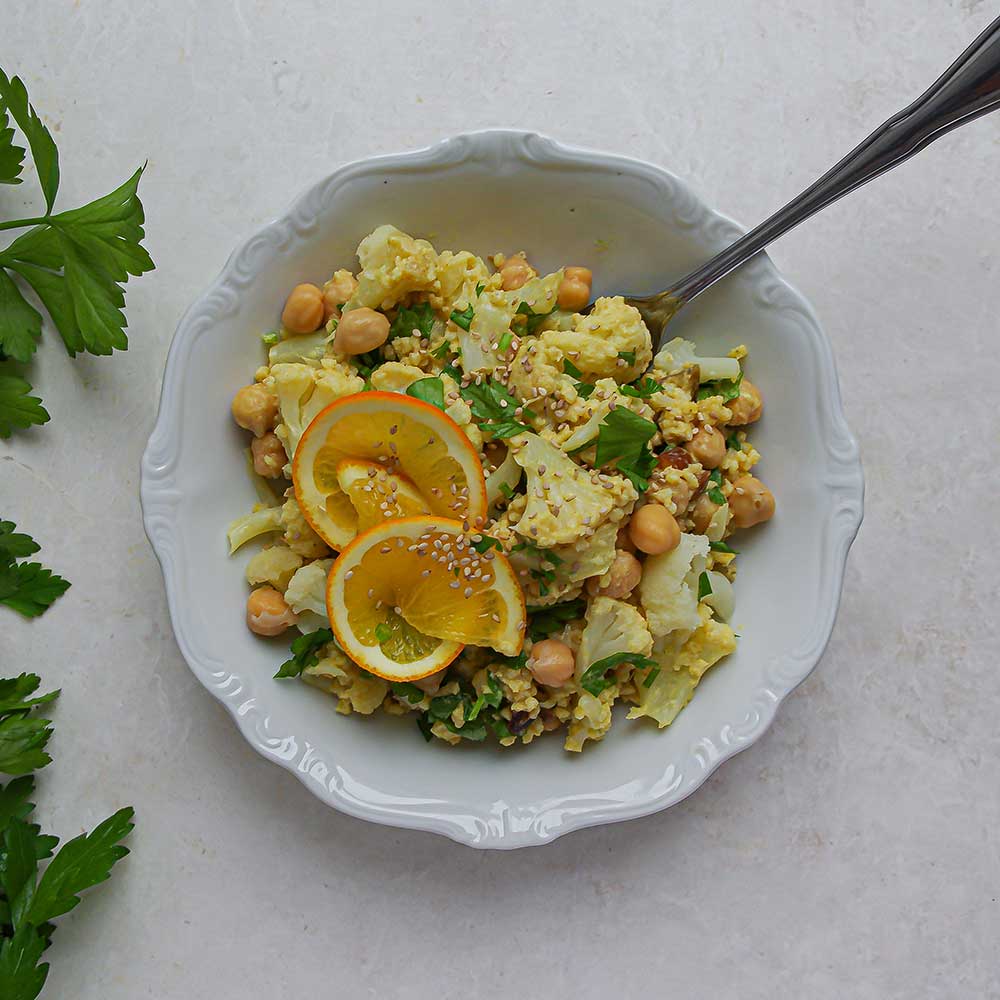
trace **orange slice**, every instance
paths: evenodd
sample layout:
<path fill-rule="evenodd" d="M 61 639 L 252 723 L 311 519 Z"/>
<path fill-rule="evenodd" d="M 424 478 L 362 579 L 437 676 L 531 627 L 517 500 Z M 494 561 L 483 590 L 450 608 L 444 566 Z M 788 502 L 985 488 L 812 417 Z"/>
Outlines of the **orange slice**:
<path fill-rule="evenodd" d="M 363 532 L 391 518 L 399 518 L 430 513 L 425 500 L 410 480 L 402 474 L 390 472 L 386 467 L 370 460 L 349 458 L 338 463 L 336 472 L 339 486 L 349 499 L 356 512 L 358 532 Z"/>
<path fill-rule="evenodd" d="M 330 572 L 327 585 L 327 606 L 330 622 L 341 647 L 360 667 L 390 680 L 414 680 L 447 667 L 466 643 L 492 648 L 505 655 L 515 656 L 522 647 L 526 620 L 524 598 L 515 573 L 505 555 L 492 549 L 480 554 L 460 522 L 436 516 L 422 516 L 389 521 L 358 536 L 341 553 Z"/>
<path fill-rule="evenodd" d="M 334 402 L 315 417 L 301 437 L 293 461 L 293 485 L 300 508 L 313 529 L 334 549 L 343 549 L 359 530 L 358 512 L 339 482 L 338 467 L 346 458 L 378 463 L 390 473 L 405 476 L 425 502 L 425 509 L 436 515 L 481 524 L 487 513 L 485 481 L 476 449 L 458 426 L 441 409 L 412 397 L 392 392 L 361 392 Z"/>

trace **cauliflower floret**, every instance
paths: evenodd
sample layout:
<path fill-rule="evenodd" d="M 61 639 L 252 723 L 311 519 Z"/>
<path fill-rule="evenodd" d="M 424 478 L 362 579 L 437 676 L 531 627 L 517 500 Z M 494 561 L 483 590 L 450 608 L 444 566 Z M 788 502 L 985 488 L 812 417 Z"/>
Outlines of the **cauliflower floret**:
<path fill-rule="evenodd" d="M 560 447 L 569 454 L 584 447 L 589 443 L 595 442 L 600 430 L 600 425 L 613 409 L 627 409 L 648 420 L 653 421 L 654 412 L 644 400 L 618 393 L 618 384 L 612 379 L 600 379 L 595 384 L 595 389 L 587 401 L 588 405 L 586 411 L 589 415 L 583 423 L 573 429 L 571 434 L 559 441 Z"/>
<path fill-rule="evenodd" d="M 572 717 L 564 743 L 564 748 L 569 751 L 580 752 L 587 740 L 600 741 L 610 728 L 612 721 L 612 708 L 619 692 L 618 685 L 612 684 L 595 696 L 586 691 L 581 693 L 572 711 Z"/>
<path fill-rule="evenodd" d="M 379 708 L 389 691 L 389 683 L 381 678 L 365 673 L 332 643 L 325 647 L 323 658 L 314 666 L 306 667 L 302 674 L 303 680 L 337 697 L 338 701 L 337 711 L 342 714 L 356 713 L 369 715 Z"/>
<path fill-rule="evenodd" d="M 678 652 L 668 651 L 653 654 L 662 668 L 649 688 L 639 685 L 636 689 L 638 705 L 629 711 L 628 718 L 650 717 L 656 720 L 660 728 L 669 725 L 690 700 L 698 683 L 707 670 L 721 659 L 736 650 L 736 640 L 733 630 L 727 625 L 712 619 L 710 607 L 702 604 L 699 609 L 699 624 Z"/>
<path fill-rule="evenodd" d="M 578 596 L 583 581 L 592 576 L 600 576 L 607 572 L 615 558 L 618 524 L 608 522 L 601 526 L 590 536 L 571 543 L 543 550 L 527 548 L 509 554 L 510 562 L 519 576 L 519 580 L 529 603 L 536 606 L 546 606 Z"/>
<path fill-rule="evenodd" d="M 698 411 L 698 405 L 682 387 L 667 383 L 649 398 L 648 402 L 653 411 L 655 420 L 665 441 L 676 444 L 690 440 L 694 430 L 694 421 Z"/>
<path fill-rule="evenodd" d="M 284 541 L 293 551 L 307 559 L 321 558 L 328 555 L 330 550 L 307 522 L 291 490 L 286 501 L 280 509 L 280 522 L 284 529 Z"/>
<path fill-rule="evenodd" d="M 706 565 L 710 539 L 704 535 L 682 533 L 677 547 L 669 552 L 647 557 L 639 587 L 640 600 L 652 634 L 658 638 L 678 629 L 690 630 L 699 627 L 699 614 L 697 592 L 697 580 Z"/>
<path fill-rule="evenodd" d="M 281 508 L 275 506 L 267 507 L 257 504 L 252 512 L 233 521 L 227 528 L 227 536 L 230 547 L 230 555 L 237 551 L 243 544 L 263 534 L 282 530 L 282 519 Z"/>
<path fill-rule="evenodd" d="M 318 368 L 298 363 L 280 364 L 272 366 L 268 380 L 277 393 L 281 422 L 275 430 L 290 460 L 304 431 L 312 420 L 323 408 L 336 400 L 363 391 L 365 381 L 345 363 L 326 357 Z"/>
<path fill-rule="evenodd" d="M 302 557 L 285 546 L 273 545 L 255 554 L 247 565 L 245 573 L 247 581 L 251 586 L 266 583 L 284 593 L 291 578 L 303 564 Z"/>
<path fill-rule="evenodd" d="M 600 525 L 606 522 L 619 523 L 631 512 L 638 495 L 631 483 L 622 477 L 600 474 L 583 469 L 554 445 L 535 434 L 523 434 L 509 440 L 509 445 L 517 462 L 527 473 L 526 501 L 523 511 L 513 529 L 537 546 L 545 548 L 571 543 L 593 534 Z"/>
<path fill-rule="evenodd" d="M 333 564 L 333 559 L 316 560 L 298 569 L 291 578 L 285 592 L 285 600 L 297 614 L 308 610 L 323 619 L 327 619 L 326 594 L 327 577 Z"/>
<path fill-rule="evenodd" d="M 353 308 L 362 306 L 377 309 L 389 309 L 411 292 L 436 290 L 438 274 L 437 264 L 438 256 L 433 246 L 425 240 L 415 239 L 390 225 L 381 225 L 360 243 L 357 252 L 362 269 L 357 290 L 346 307 Z"/>
<path fill-rule="evenodd" d="M 627 652 L 647 656 L 653 647 L 653 638 L 642 615 L 634 606 L 623 601 L 599 595 L 590 601 L 586 614 L 586 624 L 582 633 L 576 657 L 576 675 L 578 680 L 593 663 L 617 653 Z"/>
<path fill-rule="evenodd" d="M 284 363 L 304 363 L 318 368 L 323 358 L 327 356 L 330 335 L 324 327 L 315 333 L 303 335 L 289 335 L 272 346 L 268 352 L 268 364 L 272 366 Z"/>
<path fill-rule="evenodd" d="M 426 373 L 418 367 L 400 362 L 386 362 L 376 369 L 371 376 L 371 383 L 374 389 L 388 392 L 405 393 L 408 387 L 416 381 L 428 377 Z"/>
<path fill-rule="evenodd" d="M 657 371 L 667 375 L 678 372 L 688 366 L 698 366 L 700 382 L 724 379 L 730 380 L 738 378 L 741 369 L 739 359 L 731 357 L 699 357 L 695 343 L 680 338 L 674 338 L 663 345 L 653 360 L 654 376 Z"/>
<path fill-rule="evenodd" d="M 432 306 L 448 314 L 456 307 L 460 310 L 475 299 L 477 286 L 489 283 L 491 277 L 484 261 L 466 250 L 455 253 L 445 250 L 438 256 L 437 263 L 438 292 L 431 296 Z"/>
<path fill-rule="evenodd" d="M 651 337 L 637 309 L 627 304 L 622 296 L 599 298 L 588 316 L 577 316 L 573 331 L 547 331 L 539 337 L 543 343 L 555 346 L 576 365 L 589 382 L 596 378 L 610 377 L 621 383 L 631 382 L 647 368 L 652 357 Z"/>

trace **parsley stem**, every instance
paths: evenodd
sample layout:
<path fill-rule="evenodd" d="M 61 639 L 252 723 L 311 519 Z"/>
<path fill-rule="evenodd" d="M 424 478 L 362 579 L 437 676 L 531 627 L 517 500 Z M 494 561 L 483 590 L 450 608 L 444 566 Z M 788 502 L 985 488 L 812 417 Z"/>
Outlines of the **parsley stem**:
<path fill-rule="evenodd" d="M 39 217 L 17 220 L 13 220 L 5 222 L 0 222 L 0 231 L 46 224 L 50 221 L 48 217 Z"/>

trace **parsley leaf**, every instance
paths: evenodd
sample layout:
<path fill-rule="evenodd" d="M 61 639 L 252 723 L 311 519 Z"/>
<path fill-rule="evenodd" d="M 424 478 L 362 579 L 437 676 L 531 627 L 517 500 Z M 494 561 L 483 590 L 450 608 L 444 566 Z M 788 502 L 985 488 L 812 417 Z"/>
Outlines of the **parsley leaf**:
<path fill-rule="evenodd" d="M 393 693 L 399 697 L 404 698 L 411 704 L 419 703 L 423 698 L 425 693 L 416 685 L 410 682 L 392 682 L 391 686 Z"/>
<path fill-rule="evenodd" d="M 527 607 L 529 618 L 528 634 L 533 641 L 538 641 L 559 630 L 567 623 L 582 618 L 586 608 L 586 601 L 581 598 L 543 607 Z"/>
<path fill-rule="evenodd" d="M 28 395 L 31 391 L 31 386 L 17 375 L 10 375 L 0 371 L 0 438 L 8 438 L 15 429 L 23 429 L 32 425 L 48 423 L 49 414 L 38 397 Z"/>
<path fill-rule="evenodd" d="M 483 691 L 479 693 L 471 708 L 466 716 L 466 722 L 472 722 L 477 718 L 484 707 L 499 708 L 503 697 L 503 688 L 491 672 L 487 672 L 487 684 Z"/>
<path fill-rule="evenodd" d="M 635 668 L 640 669 L 657 666 L 656 661 L 640 654 L 626 652 L 612 654 L 597 661 L 585 670 L 580 680 L 581 687 L 588 692 L 596 697 L 612 683 L 606 679 L 606 673 L 613 668 L 627 662 L 632 664 Z"/>
<path fill-rule="evenodd" d="M 48 941 L 29 924 L 24 924 L 10 937 L 5 937 L 0 948 L 0 982 L 4 987 L 4 1000 L 34 1000 L 42 992 L 49 968 L 49 963 L 38 964 Z"/>
<path fill-rule="evenodd" d="M 469 331 L 474 315 L 474 310 L 471 303 L 462 311 L 453 310 L 450 316 L 451 320 L 463 329 Z"/>
<path fill-rule="evenodd" d="M 579 380 L 583 380 L 583 372 L 568 358 L 563 358 L 563 372 L 575 379 Z"/>
<path fill-rule="evenodd" d="M 588 399 L 596 389 L 596 386 L 592 384 L 583 382 L 579 382 L 576 386 L 576 390 L 579 397 L 583 399 Z"/>
<path fill-rule="evenodd" d="M 484 534 L 479 541 L 472 543 L 473 548 L 480 553 L 484 553 L 492 548 L 496 549 L 502 552 L 503 548 L 502 544 L 495 538 Z"/>
<path fill-rule="evenodd" d="M 0 565 L 8 564 L 14 560 L 32 555 L 38 552 L 40 548 L 36 542 L 28 535 L 14 532 L 16 525 L 10 521 L 0 520 Z M 0 680 L 0 691 L 5 681 Z"/>
<path fill-rule="evenodd" d="M 661 391 L 662 387 L 655 380 L 647 376 L 642 379 L 629 384 L 624 384 L 619 387 L 619 391 L 623 394 L 634 398 L 647 399 L 656 393 Z"/>
<path fill-rule="evenodd" d="M 636 351 L 622 351 L 617 353 L 618 358 L 625 361 L 627 365 L 631 366 L 635 364 L 636 360 Z"/>
<path fill-rule="evenodd" d="M 261 334 L 261 339 L 264 344 L 269 347 L 278 343 L 281 338 L 281 334 L 277 330 L 273 330 Z"/>
<path fill-rule="evenodd" d="M 375 632 L 375 637 L 380 644 L 387 642 L 392 638 L 392 631 L 389 626 L 382 622 L 381 622 L 376 625 Z"/>
<path fill-rule="evenodd" d="M 703 571 L 699 576 L 698 581 L 698 600 L 700 601 L 714 592 L 707 572 Z"/>
<path fill-rule="evenodd" d="M 711 484 L 706 491 L 706 493 L 711 501 L 719 507 L 727 503 L 726 498 L 721 489 L 722 475 L 720 469 L 713 469 L 707 482 Z"/>
<path fill-rule="evenodd" d="M 658 432 L 655 424 L 623 407 L 610 411 L 599 426 L 595 463 L 599 466 L 617 460 L 617 469 L 631 481 L 641 493 L 649 486 L 648 479 L 657 461 L 646 444 Z"/>
<path fill-rule="evenodd" d="M 428 302 L 414 304 L 410 307 L 402 306 L 398 311 L 396 317 L 391 324 L 388 339 L 392 340 L 404 336 L 416 335 L 422 338 L 429 337 L 433 328 L 435 317 L 434 309 Z"/>
<path fill-rule="evenodd" d="M 40 678 L 35 674 L 23 673 L 15 678 L 6 678 L 0 679 L 0 716 L 10 713 L 24 711 L 42 704 L 48 703 L 56 699 L 61 691 L 57 690 L 35 698 L 29 698 L 37 689 L 40 685 Z"/>
<path fill-rule="evenodd" d="M 444 340 L 440 345 L 431 352 L 431 356 L 438 359 L 443 359 L 447 357 L 451 351 L 451 347 L 448 341 Z M 445 371 L 447 371 L 450 366 L 446 366 Z"/>
<path fill-rule="evenodd" d="M 69 582 L 56 575 L 50 570 L 37 563 L 18 563 L 0 567 L 0 604 L 5 605 L 27 617 L 38 617 L 60 596 L 70 587 Z"/>
<path fill-rule="evenodd" d="M 462 397 L 469 403 L 473 416 L 480 422 L 480 429 L 499 439 L 508 438 L 524 432 L 529 432 L 531 428 L 515 418 L 514 411 L 520 404 L 501 384 L 487 377 L 480 385 L 473 383 L 460 390 Z"/>
<path fill-rule="evenodd" d="M 0 106 L 6 105 L 12 117 L 28 141 L 41 187 L 46 200 L 47 210 L 51 212 L 59 184 L 60 177 L 57 148 L 51 135 L 30 104 L 24 84 L 18 77 L 9 78 L 0 68 Z M 0 122 L 0 127 L 6 128 L 8 122 L 6 112 Z M 12 147 L 19 152 L 18 160 L 23 159 L 24 150 L 17 147 Z M 6 138 L 8 148 L 12 145 L 12 138 Z"/>
<path fill-rule="evenodd" d="M 335 640 L 332 631 L 326 628 L 321 628 L 309 633 L 301 635 L 292 641 L 291 646 L 292 657 L 281 664 L 274 678 L 296 677 L 300 675 L 305 668 L 317 665 L 319 661 L 319 649 Z"/>
<path fill-rule="evenodd" d="M 741 452 L 743 447 L 742 443 L 737 436 L 736 432 L 733 432 L 726 438 L 725 443 L 727 448 L 736 452 Z"/>
<path fill-rule="evenodd" d="M 0 773 L 15 775 L 22 775 L 45 766 L 52 761 L 45 748 L 52 734 L 51 721 L 31 714 L 27 715 L 18 713 L 9 716 L 0 721 Z"/>
<path fill-rule="evenodd" d="M 555 303 L 550 310 L 540 313 L 535 312 L 529 304 L 525 301 L 521 301 L 518 306 L 515 315 L 523 315 L 527 317 L 525 324 L 525 329 L 528 334 L 534 334 L 543 321 L 557 309 L 559 303 Z"/>
<path fill-rule="evenodd" d="M 23 161 L 25 154 L 25 149 L 14 143 L 14 131 L 10 124 L 4 99 L 0 95 L 0 183 L 7 184 L 21 184 L 20 176 L 23 166 Z"/>
<path fill-rule="evenodd" d="M 41 335 L 42 316 L 25 299 L 6 271 L 0 268 L 0 353 L 20 362 L 27 362 L 35 351 Z"/>
<path fill-rule="evenodd" d="M 738 552 L 730 547 L 725 541 L 710 541 L 709 545 L 711 550 L 725 553 L 738 554 Z"/>
<path fill-rule="evenodd" d="M 440 378 L 434 376 L 420 379 L 412 383 L 406 390 L 407 395 L 431 404 L 443 411 L 445 410 L 444 397 L 444 384 Z"/>
<path fill-rule="evenodd" d="M 510 347 L 513 341 L 513 333 L 509 330 L 503 333 L 498 342 L 498 352 L 502 354 L 506 352 Z"/>
<path fill-rule="evenodd" d="M 27 914 L 27 920 L 36 927 L 73 909 L 80 902 L 79 893 L 107 879 L 114 864 L 130 852 L 119 843 L 132 831 L 134 811 L 130 806 L 118 811 L 98 825 L 90 834 L 83 834 L 64 844 L 49 864 L 39 882 Z"/>
<path fill-rule="evenodd" d="M 730 380 L 726 379 L 706 382 L 701 385 L 696 394 L 696 399 L 700 401 L 715 396 L 721 396 L 725 403 L 737 399 L 740 394 L 740 388 L 743 376 L 741 371 L 737 378 Z"/>
<path fill-rule="evenodd" d="M 506 499 L 509 500 L 513 498 L 514 492 L 508 483 L 502 481 L 499 484 L 499 489 Z"/>
<path fill-rule="evenodd" d="M 457 369 L 453 364 L 450 363 L 445 365 L 442 370 L 442 374 L 446 374 L 456 382 L 460 383 L 463 377 L 462 372 Z"/>

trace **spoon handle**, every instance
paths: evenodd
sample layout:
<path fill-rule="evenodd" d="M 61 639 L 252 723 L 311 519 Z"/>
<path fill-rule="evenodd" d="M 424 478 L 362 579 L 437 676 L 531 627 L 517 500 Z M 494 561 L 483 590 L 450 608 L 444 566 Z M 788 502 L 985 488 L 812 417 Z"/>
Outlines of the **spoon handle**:
<path fill-rule="evenodd" d="M 1000 107 L 1000 18 L 996 18 L 940 78 L 918 99 L 884 123 L 838 163 L 798 196 L 760 225 L 681 280 L 667 292 L 655 297 L 661 310 L 666 306 L 669 315 L 772 242 L 821 209 L 915 154 L 947 131 Z M 645 303 L 648 310 L 654 303 L 648 298 Z"/>

